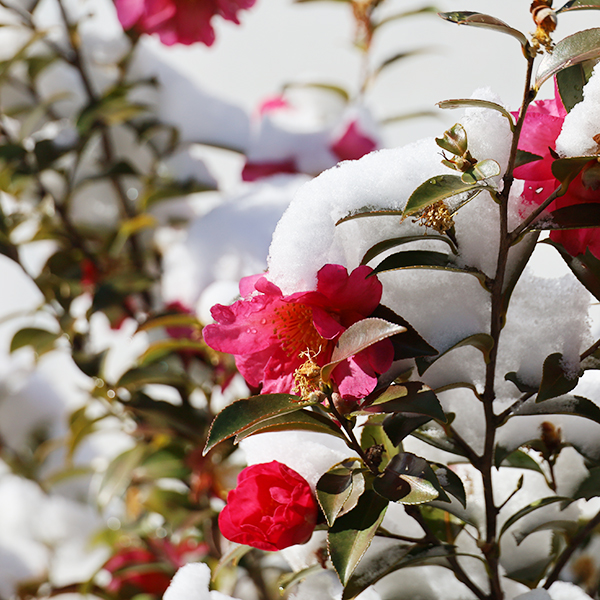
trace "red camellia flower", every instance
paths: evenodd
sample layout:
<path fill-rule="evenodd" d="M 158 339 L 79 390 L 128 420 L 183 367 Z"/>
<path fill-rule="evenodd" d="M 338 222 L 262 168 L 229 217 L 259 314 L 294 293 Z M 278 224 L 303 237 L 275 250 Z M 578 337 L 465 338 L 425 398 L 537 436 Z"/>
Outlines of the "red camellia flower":
<path fill-rule="evenodd" d="M 218 15 L 239 25 L 237 14 L 239 10 L 251 8 L 256 0 L 115 0 L 118 18 L 125 30 L 133 29 L 140 33 L 158 34 L 162 43 L 168 45 L 172 45 L 178 43 L 188 45 L 198 42 L 202 42 L 208 46 L 212 45 L 215 39 L 215 34 L 211 22 L 213 16 Z"/>
<path fill-rule="evenodd" d="M 540 204 L 560 185 L 553 175 L 551 169 L 556 140 L 561 131 L 566 114 L 566 110 L 555 85 L 555 99 L 534 102 L 529 109 L 525 118 L 519 144 L 519 149 L 541 156 L 542 160 L 535 161 L 516 168 L 514 173 L 516 178 L 525 180 L 523 198 L 529 203 Z M 594 156 L 589 160 L 577 177 L 572 181 L 564 195 L 556 199 L 549 207 L 550 211 L 576 205 L 590 203 L 600 203 L 600 166 Z M 550 238 L 559 243 L 573 256 L 585 253 L 588 248 L 596 257 L 600 259 L 600 237 L 595 229 L 558 230 L 550 232 Z"/>
<path fill-rule="evenodd" d="M 252 465 L 243 470 L 239 475 L 237 488 L 229 492 L 226 505 L 219 515 L 219 526 L 222 533 L 228 540 L 268 551 L 275 551 L 297 544 L 305 543 L 310 539 L 317 520 L 318 508 L 308 483 L 302 476 L 282 463 L 274 461 L 269 463 Z"/>
<path fill-rule="evenodd" d="M 211 311 L 216 323 L 206 326 L 203 331 L 205 342 L 214 349 L 235 355 L 237 368 L 251 387 L 259 387 L 262 383 L 262 393 L 290 393 L 294 391 L 294 372 L 311 357 L 320 367 L 328 363 L 337 339 L 351 325 L 371 315 L 379 304 L 382 293 L 382 285 L 376 277 L 367 277 L 373 270 L 367 266 L 360 266 L 349 274 L 343 265 L 324 265 L 317 275 L 317 290 L 284 296 L 279 288 L 262 275 L 245 278 L 240 283 L 241 300 L 230 306 L 216 305 Z M 386 372 L 392 365 L 394 352 L 392 342 L 386 338 L 340 364 L 333 370 L 332 377 L 344 399 L 360 400 L 370 393 L 376 385 L 377 375 Z"/>

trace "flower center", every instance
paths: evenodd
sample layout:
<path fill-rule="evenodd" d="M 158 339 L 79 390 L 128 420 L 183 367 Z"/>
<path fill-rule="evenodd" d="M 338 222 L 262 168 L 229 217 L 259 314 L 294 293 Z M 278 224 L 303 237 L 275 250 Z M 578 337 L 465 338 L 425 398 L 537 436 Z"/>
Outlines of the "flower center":
<path fill-rule="evenodd" d="M 282 350 L 290 357 L 294 358 L 298 357 L 301 352 L 308 351 L 317 353 L 323 345 L 324 339 L 318 333 L 313 324 L 312 313 L 312 309 L 306 305 L 294 303 L 284 303 L 275 309 L 274 332 L 280 342 Z"/>

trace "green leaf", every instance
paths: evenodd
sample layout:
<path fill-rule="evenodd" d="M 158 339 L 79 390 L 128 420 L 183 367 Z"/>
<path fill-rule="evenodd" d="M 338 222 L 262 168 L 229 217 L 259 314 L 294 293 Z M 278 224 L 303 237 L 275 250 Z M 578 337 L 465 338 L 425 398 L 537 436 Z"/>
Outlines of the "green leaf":
<path fill-rule="evenodd" d="M 128 370 L 118 381 L 117 387 L 122 387 L 132 391 L 150 384 L 161 384 L 175 386 L 185 385 L 186 376 L 181 366 L 167 360 L 161 360 L 150 364 Z"/>
<path fill-rule="evenodd" d="M 259 432 L 274 431 L 305 430 L 333 435 L 346 441 L 346 438 L 339 427 L 329 418 L 312 411 L 302 409 L 292 413 L 288 413 L 260 421 L 254 425 L 247 428 L 235 436 L 235 444 L 244 439 Z"/>
<path fill-rule="evenodd" d="M 348 502 L 355 488 L 359 493 L 349 510 L 353 509 L 364 491 L 364 477 L 361 472 L 364 467 L 363 463 L 357 459 L 347 459 L 335 465 L 322 475 L 316 486 L 316 496 L 328 524 L 331 527 L 342 510 Z"/>
<path fill-rule="evenodd" d="M 12 353 L 21 348 L 27 346 L 31 346 L 38 356 L 39 356 L 53 349 L 56 341 L 61 337 L 61 333 L 57 333 L 37 328 L 23 328 L 15 333 L 10 344 L 10 352 Z"/>
<path fill-rule="evenodd" d="M 455 497 L 461 504 L 466 509 L 466 493 L 463 482 L 457 474 L 445 465 L 432 463 L 430 466 L 434 473 L 438 483 L 445 492 Z"/>
<path fill-rule="evenodd" d="M 570 183 L 575 179 L 587 164 L 595 160 L 595 158 L 588 156 L 582 156 L 580 157 L 576 157 L 560 158 L 553 161 L 551 166 L 552 174 L 560 181 L 562 185 L 558 195 L 564 195 L 566 192 Z"/>
<path fill-rule="evenodd" d="M 246 429 L 263 420 L 272 417 L 297 411 L 314 403 L 303 401 L 300 397 L 288 394 L 266 394 L 236 401 L 226 407 L 216 416 L 211 425 L 203 453 L 205 456 L 216 444 L 241 433 Z"/>
<path fill-rule="evenodd" d="M 557 13 L 572 11 L 576 10 L 595 9 L 600 9 L 600 0 L 571 0 L 560 8 L 556 10 L 556 14 Z"/>
<path fill-rule="evenodd" d="M 466 155 L 468 150 L 468 142 L 466 130 L 464 128 L 460 123 L 457 123 L 445 132 L 443 138 L 435 138 L 436 144 L 441 148 L 457 156 L 462 157 Z"/>
<path fill-rule="evenodd" d="M 475 99 L 451 99 L 439 102 L 436 104 L 442 109 L 451 109 L 467 107 L 475 107 L 495 110 L 499 112 L 508 120 L 511 131 L 514 131 L 515 124 L 512 115 L 504 107 L 497 103 L 485 100 Z"/>
<path fill-rule="evenodd" d="M 412 193 L 408 200 L 403 213 L 404 217 L 414 214 L 432 204 L 460 194 L 467 194 L 467 197 L 472 197 L 477 193 L 490 186 L 479 184 L 468 184 L 463 181 L 460 176 L 449 174 L 434 176 L 422 184 Z"/>
<path fill-rule="evenodd" d="M 434 6 L 426 6 L 421 8 L 405 11 L 391 15 L 377 22 L 373 25 L 373 29 L 376 30 L 382 26 L 393 21 L 398 20 L 417 15 L 428 13 L 437 13 L 438 9 Z"/>
<path fill-rule="evenodd" d="M 397 334 L 407 331 L 406 327 L 377 318 L 366 318 L 355 323 L 345 330 L 336 343 L 329 363 L 323 366 L 321 370 L 321 376 L 324 381 L 329 381 L 332 372 L 339 363 L 355 355 L 376 343 Z"/>
<path fill-rule="evenodd" d="M 372 77 L 379 75 L 383 70 L 401 60 L 429 52 L 432 50 L 425 48 L 418 48 L 411 50 L 407 51 L 398 53 L 386 59 L 374 69 Z"/>
<path fill-rule="evenodd" d="M 574 415 L 586 418 L 600 424 L 600 408 L 593 402 L 583 397 L 574 395 L 565 395 L 538 403 L 532 400 L 526 402 L 517 409 L 511 416 L 536 415 L 555 414 Z"/>
<path fill-rule="evenodd" d="M 509 517 L 503 525 L 497 538 L 500 539 L 505 532 L 514 524 L 519 520 L 524 517 L 541 508 L 543 508 L 551 504 L 558 502 L 563 502 L 568 503 L 572 502 L 571 498 L 559 496 L 552 496 L 536 500 L 518 511 Z"/>
<path fill-rule="evenodd" d="M 436 499 L 439 495 L 439 490 L 428 480 L 427 476 L 435 480 L 435 476 L 426 460 L 411 453 L 401 452 L 392 458 L 382 474 L 373 480 L 373 489 L 386 499 L 404 504 L 421 504 Z"/>
<path fill-rule="evenodd" d="M 498 469 L 501 466 L 514 468 L 531 470 L 539 473 L 544 474 L 543 470 L 537 461 L 533 459 L 530 455 L 523 451 L 518 449 L 508 453 L 506 449 L 498 445 L 495 452 L 495 464 Z"/>
<path fill-rule="evenodd" d="M 583 63 L 579 63 L 559 71 L 556 76 L 556 80 L 560 97 L 567 112 L 570 112 L 574 106 L 583 100 L 583 88 L 587 82 L 587 79 Z"/>
<path fill-rule="evenodd" d="M 174 314 L 164 314 L 149 318 L 138 326 L 137 332 L 150 330 L 155 328 L 180 327 L 189 327 L 195 329 L 199 333 L 201 330 L 201 323 L 195 315 L 182 313 L 178 313 Z"/>
<path fill-rule="evenodd" d="M 588 60 L 600 57 L 600 28 L 594 28 L 581 31 L 565 38 L 556 44 L 555 48 L 551 54 L 545 53 L 537 71 L 535 82 L 534 89 L 538 90 L 544 82 L 563 69 Z"/>
<path fill-rule="evenodd" d="M 366 424 L 362 428 L 360 440 L 361 447 L 366 453 L 371 448 L 375 446 L 380 446 L 383 450 L 381 457 L 381 463 L 377 466 L 380 468 L 385 468 L 391 458 L 398 452 L 397 445 L 392 442 L 386 432 L 383 426 L 381 416 L 376 416 L 370 418 Z"/>
<path fill-rule="evenodd" d="M 568 539 L 572 539 L 575 534 L 577 533 L 578 527 L 577 523 L 573 521 L 561 520 L 554 520 L 539 524 L 532 527 L 528 527 L 521 531 L 514 533 L 514 537 L 518 546 L 527 538 L 527 537 L 533 533 L 546 530 L 557 531 L 562 531 L 567 534 Z"/>
<path fill-rule="evenodd" d="M 524 49 L 529 45 L 525 35 L 502 21 L 492 16 L 476 12 L 465 11 L 455 12 L 438 13 L 442 18 L 451 22 L 461 25 L 465 25 L 486 28 L 510 35 L 518 40 Z"/>
<path fill-rule="evenodd" d="M 369 560 L 363 561 L 347 584 L 342 595 L 342 600 L 351 600 L 372 585 L 387 575 L 403 568 L 412 567 L 431 562 L 438 564 L 440 559 L 454 554 L 454 547 L 450 545 L 441 545 L 431 546 L 399 544 L 397 546 L 387 547 L 383 550 L 369 557 Z"/>
<path fill-rule="evenodd" d="M 536 400 L 536 402 L 542 402 L 551 398 L 565 394 L 575 388 L 579 379 L 578 375 L 572 376 L 566 371 L 562 364 L 563 358 L 562 353 L 553 353 L 546 358 L 544 362 L 542 378 Z"/>
<path fill-rule="evenodd" d="M 526 164 L 537 161 L 542 160 L 542 156 L 522 150 L 518 149 L 515 162 L 515 169 Z"/>
<path fill-rule="evenodd" d="M 546 214 L 538 222 L 534 223 L 534 228 L 542 230 L 561 230 L 591 228 L 595 228 L 600 227 L 600 205 L 593 203 L 583 203 L 563 207 Z"/>
<path fill-rule="evenodd" d="M 358 209 L 339 219 L 335 224 L 337 226 L 345 222 L 355 219 L 360 218 L 382 216 L 403 216 L 403 210 L 397 209 L 376 209 L 366 206 Z"/>
<path fill-rule="evenodd" d="M 350 102 L 350 95 L 347 90 L 339 86 L 330 84 L 331 83 L 315 82 L 304 81 L 300 82 L 290 82 L 283 85 L 283 91 L 284 91 L 290 88 L 312 88 L 329 92 L 334 94 L 342 98 L 346 102 Z"/>
<path fill-rule="evenodd" d="M 297 572 L 285 573 L 279 577 L 276 584 L 281 595 L 290 587 L 300 582 L 310 575 L 323 571 L 323 567 L 318 563 L 301 570 Z M 249 551 L 252 548 L 247 547 Z"/>
<path fill-rule="evenodd" d="M 588 500 L 600 496 L 600 467 L 591 467 L 588 475 L 579 485 L 573 496 L 573 500 L 582 499 Z"/>
<path fill-rule="evenodd" d="M 510 372 L 505 375 L 504 379 L 513 383 L 521 393 L 536 393 L 538 390 L 538 388 L 525 383 L 520 379 L 517 372 Z"/>
<path fill-rule="evenodd" d="M 500 166 L 494 159 L 487 159 L 476 163 L 473 167 L 463 172 L 461 177 L 462 181 L 469 184 L 475 184 L 480 181 L 500 175 L 501 171 Z"/>
<path fill-rule="evenodd" d="M 431 356 L 437 354 L 437 350 L 430 346 L 407 321 L 386 306 L 381 304 L 372 312 L 371 317 L 381 318 L 389 322 L 405 327 L 406 331 L 400 334 L 395 335 L 390 338 L 394 349 L 394 361 L 409 358 L 413 358 L 419 356 Z"/>
<path fill-rule="evenodd" d="M 347 584 L 351 576 L 370 544 L 384 516 L 389 502 L 372 490 L 367 490 L 360 498 L 355 508 L 348 513 L 338 518 L 328 532 L 328 547 L 331 560 L 343 586 Z"/>
<path fill-rule="evenodd" d="M 206 345 L 202 342 L 184 338 L 178 339 L 165 339 L 152 343 L 140 357 L 139 362 L 140 366 L 144 366 L 157 361 L 172 353 L 185 352 L 201 352 L 206 351 Z"/>
<path fill-rule="evenodd" d="M 472 346 L 479 350 L 483 355 L 485 363 L 488 364 L 490 359 L 490 353 L 494 345 L 494 339 L 488 334 L 484 333 L 480 333 L 469 336 L 458 342 L 446 350 L 434 357 L 424 357 L 416 359 L 419 375 L 421 375 L 435 362 L 448 353 L 459 348 L 467 346 Z"/>
<path fill-rule="evenodd" d="M 464 450 L 450 439 L 447 435 L 443 427 L 434 421 L 421 426 L 418 430 L 412 432 L 413 437 L 425 442 L 434 447 L 460 456 L 465 456 Z"/>
<path fill-rule="evenodd" d="M 367 264 L 374 258 L 392 248 L 402 245 L 406 243 L 428 241 L 426 242 L 437 241 L 441 241 L 446 243 L 454 254 L 459 253 L 453 241 L 448 237 L 444 235 L 430 234 L 424 235 L 406 236 L 384 240 L 371 247 L 365 254 L 362 259 L 360 264 L 363 265 Z"/>
<path fill-rule="evenodd" d="M 428 505 L 419 507 L 421 514 L 425 520 L 430 531 L 442 542 L 448 544 L 454 544 L 456 539 L 465 526 L 466 522 L 445 510 L 432 505 Z"/>
<path fill-rule="evenodd" d="M 410 434 L 417 429 L 430 421 L 431 417 L 427 416 L 402 413 L 388 415 L 384 421 L 383 426 L 386 433 L 392 443 L 397 446 Z"/>
<path fill-rule="evenodd" d="M 446 422 L 445 414 L 437 397 L 431 389 L 421 382 L 410 381 L 403 384 L 392 384 L 367 406 L 361 407 L 361 412 L 374 413 L 410 413 L 428 416 L 442 422 Z"/>
<path fill-rule="evenodd" d="M 98 501 L 101 506 L 105 506 L 113 497 L 121 494 L 126 490 L 131 481 L 134 469 L 140 464 L 147 452 L 147 447 L 142 444 L 139 444 L 119 455 L 110 463 L 105 473 L 100 485 L 97 496 Z"/>

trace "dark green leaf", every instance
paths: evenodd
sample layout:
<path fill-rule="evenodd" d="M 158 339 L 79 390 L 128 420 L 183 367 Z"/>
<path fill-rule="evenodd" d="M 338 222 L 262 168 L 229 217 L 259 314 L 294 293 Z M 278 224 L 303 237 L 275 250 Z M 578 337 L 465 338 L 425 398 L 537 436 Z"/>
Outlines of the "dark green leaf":
<path fill-rule="evenodd" d="M 165 339 L 152 343 L 141 356 L 138 361 L 141 367 L 157 361 L 172 353 L 185 352 L 194 352 L 199 353 L 206 350 L 206 345 L 202 342 L 184 338 L 178 339 Z"/>
<path fill-rule="evenodd" d="M 227 406 L 216 416 L 211 425 L 203 454 L 207 453 L 217 444 L 242 432 L 246 429 L 265 419 L 284 414 L 297 411 L 313 403 L 304 401 L 300 397 L 288 394 L 267 394 L 239 400 Z"/>
<path fill-rule="evenodd" d="M 405 332 L 406 328 L 400 325 L 386 321 L 383 319 L 371 317 L 358 321 L 344 331 L 336 343 L 329 363 L 323 366 L 321 370 L 321 376 L 324 381 L 328 381 L 332 372 L 339 363 L 355 355 L 376 343 L 397 334 Z"/>
<path fill-rule="evenodd" d="M 451 99 L 439 102 L 436 104 L 442 109 L 451 109 L 467 107 L 475 107 L 489 109 L 498 111 L 508 120 L 511 130 L 514 131 L 514 120 L 511 114 L 501 105 L 491 101 L 476 99 Z"/>
<path fill-rule="evenodd" d="M 10 350 L 11 353 L 25 346 L 32 346 L 37 355 L 41 355 L 53 349 L 56 341 L 61 337 L 61 333 L 56 333 L 37 328 L 24 328 L 15 333 L 11 341 Z"/>
<path fill-rule="evenodd" d="M 261 421 L 237 434 L 235 440 L 236 444 L 243 439 L 258 432 L 300 430 L 311 431 L 333 435 L 346 441 L 346 438 L 339 427 L 329 418 L 312 411 L 302 409 L 295 412 L 269 418 Z"/>
<path fill-rule="evenodd" d="M 361 461 L 354 459 L 348 459 L 335 465 L 319 478 L 316 488 L 316 493 L 317 499 L 326 519 L 328 525 L 332 526 L 340 513 L 347 503 L 355 487 L 361 491 L 356 498 L 356 502 L 364 490 L 364 477 L 361 472 L 364 467 Z"/>
<path fill-rule="evenodd" d="M 533 533 L 546 530 L 557 531 L 562 531 L 567 534 L 569 540 L 577 533 L 578 527 L 577 523 L 574 521 L 560 520 L 554 520 L 538 524 L 532 527 L 528 527 L 514 534 L 514 538 L 519 546 L 527 537 Z"/>
<path fill-rule="evenodd" d="M 184 385 L 186 379 L 185 374 L 181 367 L 168 360 L 161 360 L 142 367 L 139 367 L 128 370 L 118 381 L 117 386 L 126 388 L 130 391 L 138 389 L 149 384 L 160 384 L 176 386 Z"/>
<path fill-rule="evenodd" d="M 563 207 L 546 214 L 532 225 L 535 229 L 546 230 L 567 230 L 572 229 L 595 228 L 600 227 L 600 205 L 593 203 L 583 203 Z"/>
<path fill-rule="evenodd" d="M 509 34 L 518 40 L 524 49 L 529 45 L 526 36 L 519 31 L 511 27 L 502 21 L 492 16 L 476 12 L 466 11 L 459 12 L 455 12 L 439 13 L 440 16 L 446 20 L 460 25 L 464 25 L 487 28 L 503 33 Z"/>
<path fill-rule="evenodd" d="M 105 506 L 113 497 L 121 494 L 126 490 L 131 481 L 134 469 L 140 464 L 147 452 L 147 447 L 141 444 L 139 444 L 117 456 L 109 465 L 105 473 L 100 485 L 97 496 L 98 501 L 101 506 Z"/>
<path fill-rule="evenodd" d="M 588 60 L 600 57 L 600 28 L 587 29 L 589 30 L 580 31 L 559 41 L 551 54 L 545 53 L 538 69 L 535 81 L 535 90 L 539 89 L 544 82 L 563 69 Z"/>
<path fill-rule="evenodd" d="M 437 354 L 437 350 L 428 344 L 406 320 L 384 305 L 380 304 L 370 316 L 380 318 L 392 323 L 405 327 L 406 331 L 389 338 L 394 348 L 394 361 L 421 356 L 431 356 Z"/>
<path fill-rule="evenodd" d="M 402 442 L 404 438 L 420 427 L 431 421 L 431 417 L 427 416 L 398 413 L 389 415 L 384 421 L 383 426 L 386 433 L 393 444 L 397 446 Z"/>
<path fill-rule="evenodd" d="M 574 415 L 586 418 L 600 424 L 600 408 L 593 402 L 583 397 L 574 395 L 568 395 L 546 400 L 540 403 L 530 400 L 521 405 L 511 416 L 536 415 L 555 414 Z"/>
<path fill-rule="evenodd" d="M 419 374 L 421 375 L 435 362 L 448 353 L 459 348 L 467 346 L 472 346 L 482 352 L 486 365 L 489 361 L 489 356 L 494 344 L 493 338 L 489 334 L 483 333 L 474 334 L 458 342 L 440 354 L 434 357 L 426 357 L 418 358 L 416 362 L 417 364 Z"/>
<path fill-rule="evenodd" d="M 328 547 L 331 560 L 343 586 L 347 584 L 351 576 L 370 544 L 384 516 L 389 502 L 372 490 L 367 490 L 360 498 L 355 508 L 348 513 L 338 518 L 328 532 Z"/>
<path fill-rule="evenodd" d="M 455 245 L 449 237 L 443 235 L 431 234 L 425 235 L 407 236 L 389 239 L 378 243 L 373 246 L 366 252 L 361 261 L 361 265 L 368 264 L 371 260 L 389 249 L 402 245 L 406 243 L 428 241 L 426 242 L 437 241 L 441 241 L 446 243 L 454 254 L 459 253 Z"/>
<path fill-rule="evenodd" d="M 377 467 L 384 468 L 392 457 L 398 452 L 397 445 L 392 442 L 384 429 L 383 423 L 386 421 L 379 415 L 370 418 L 362 428 L 360 440 L 361 447 L 367 454 L 372 447 L 380 447 L 383 451 L 381 455 L 381 463 Z"/>
<path fill-rule="evenodd" d="M 521 393 L 536 393 L 538 390 L 538 388 L 522 382 L 518 375 L 518 373 L 514 372 L 510 372 L 505 375 L 504 379 L 513 383 Z"/>
<path fill-rule="evenodd" d="M 381 551 L 362 563 L 355 573 L 350 579 L 345 588 L 341 600 L 351 600 L 372 585 L 387 575 L 403 568 L 412 567 L 433 561 L 438 564 L 440 559 L 454 554 L 454 547 L 447 545 L 428 546 L 399 544 Z"/>
<path fill-rule="evenodd" d="M 460 176 L 449 174 L 434 176 L 422 184 L 410 195 L 402 216 L 408 216 L 418 212 L 430 205 L 435 203 L 460 194 L 466 194 L 470 197 L 489 186 L 481 184 L 468 184 L 463 181 Z"/>
<path fill-rule="evenodd" d="M 519 449 L 509 452 L 501 446 L 497 446 L 495 454 L 495 464 L 498 469 L 500 466 L 531 470 L 543 474 L 543 470 L 537 461 L 528 454 Z"/>
<path fill-rule="evenodd" d="M 600 9 L 600 0 L 570 0 L 564 5 L 555 12 L 559 13 L 577 10 L 592 9 Z"/>
<path fill-rule="evenodd" d="M 570 112 L 574 106 L 583 100 L 583 88 L 587 82 L 587 80 L 583 63 L 579 63 L 558 71 L 556 76 L 556 80 L 560 97 L 567 112 Z"/>
<path fill-rule="evenodd" d="M 568 373 L 563 366 L 563 357 L 561 353 L 553 353 L 546 358 L 544 362 L 542 378 L 536 400 L 536 402 L 541 402 L 565 394 L 575 388 L 580 378 L 575 374 Z"/>
<path fill-rule="evenodd" d="M 431 464 L 431 467 L 440 486 L 445 492 L 455 497 L 461 504 L 466 509 L 466 494 L 463 482 L 457 474 L 445 465 L 437 464 Z"/>
<path fill-rule="evenodd" d="M 419 507 L 422 516 L 425 520 L 431 532 L 441 541 L 447 544 L 454 544 L 457 537 L 465 526 L 465 521 L 442 509 L 431 505 L 426 505 Z"/>
<path fill-rule="evenodd" d="M 532 153 L 522 150 L 517 150 L 515 165 L 515 169 L 526 164 L 537 161 L 542 160 L 542 157 L 536 154 Z"/>
<path fill-rule="evenodd" d="M 425 442 L 434 447 L 460 456 L 465 456 L 464 450 L 448 437 L 443 427 L 434 421 L 431 421 L 412 433 L 412 435 L 418 439 Z"/>
<path fill-rule="evenodd" d="M 579 485 L 573 496 L 573 500 L 582 499 L 588 500 L 600 496 L 600 467 L 595 466 L 591 468 L 587 477 Z"/>
<path fill-rule="evenodd" d="M 572 502 L 571 498 L 559 496 L 552 496 L 536 500 L 530 504 L 510 516 L 502 526 L 498 539 L 515 523 L 522 518 L 541 508 L 557 502 L 563 502 L 568 503 Z"/>
<path fill-rule="evenodd" d="M 410 413 L 428 416 L 442 422 L 446 422 L 446 418 L 440 403 L 436 395 L 427 386 L 420 382 L 411 381 L 403 384 L 392 384 L 367 406 L 362 406 L 362 411 L 373 413 Z"/>

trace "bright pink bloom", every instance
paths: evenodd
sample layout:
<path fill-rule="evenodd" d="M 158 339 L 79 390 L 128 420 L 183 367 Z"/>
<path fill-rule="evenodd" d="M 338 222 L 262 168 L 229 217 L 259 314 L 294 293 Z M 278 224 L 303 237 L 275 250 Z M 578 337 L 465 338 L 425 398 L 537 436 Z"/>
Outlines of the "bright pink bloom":
<path fill-rule="evenodd" d="M 239 10 L 251 8 L 256 0 L 115 0 L 118 18 L 124 29 L 135 29 L 138 33 L 158 34 L 162 43 L 168 45 L 172 45 L 177 43 L 189 45 L 197 42 L 201 42 L 209 46 L 215 41 L 215 34 L 211 22 L 213 16 L 218 15 L 239 25 L 237 14 Z"/>
<path fill-rule="evenodd" d="M 526 180 L 523 196 L 529 203 L 540 204 L 558 187 L 559 183 L 553 176 L 551 169 L 556 140 L 561 131 L 565 117 L 567 113 L 555 84 L 555 99 L 534 102 L 527 112 L 519 142 L 519 149 L 542 156 L 542 160 L 532 162 L 515 169 L 515 177 Z M 590 161 L 569 186 L 567 192 L 552 203 L 549 207 L 550 211 L 570 206 L 588 203 L 600 203 L 600 168 L 596 159 L 590 157 Z M 587 247 L 596 257 L 600 258 L 600 237 L 596 228 L 570 230 L 558 230 L 550 232 L 550 238 L 559 243 L 574 257 L 585 252 Z"/>
<path fill-rule="evenodd" d="M 561 131 L 565 117 L 567 113 L 555 85 L 555 99 L 535 101 L 529 108 L 524 121 L 519 143 L 519 149 L 542 157 L 542 160 L 532 162 L 517 168 L 514 173 L 516 178 L 525 180 L 524 197 L 529 203 L 538 204 L 544 201 L 557 187 L 557 183 L 551 171 L 552 159 L 551 150 L 555 152 L 555 142 Z"/>
<path fill-rule="evenodd" d="M 351 121 L 344 133 L 332 144 L 331 149 L 339 160 L 355 160 L 376 149 L 377 145 L 373 139 L 361 131 L 357 121 Z"/>
<path fill-rule="evenodd" d="M 293 545 L 308 542 L 316 525 L 318 513 L 317 505 L 307 481 L 295 471 L 283 464 L 276 461 L 263 464 L 257 464 L 246 468 L 239 475 L 237 488 L 229 492 L 226 505 L 219 515 L 219 527 L 224 537 L 234 542 L 269 551 L 276 551 Z"/>
<path fill-rule="evenodd" d="M 344 266 L 330 264 L 323 267 L 317 275 L 317 290 L 284 296 L 279 288 L 262 275 L 243 279 L 240 283 L 241 300 L 230 306 L 217 305 L 212 308 L 212 315 L 217 323 L 206 326 L 203 331 L 206 343 L 214 349 L 235 355 L 237 367 L 250 386 L 259 387 L 262 383 L 262 393 L 292 393 L 294 386 L 294 373 L 306 360 L 307 350 L 320 366 L 329 362 L 336 341 L 349 326 L 371 315 L 379 304 L 383 287 L 376 277 L 366 277 L 373 271 L 370 267 L 360 266 L 349 275 Z M 360 400 L 370 393 L 376 385 L 377 375 L 385 372 L 390 368 L 394 354 L 392 342 L 386 338 L 338 365 L 331 375 L 343 398 Z"/>

